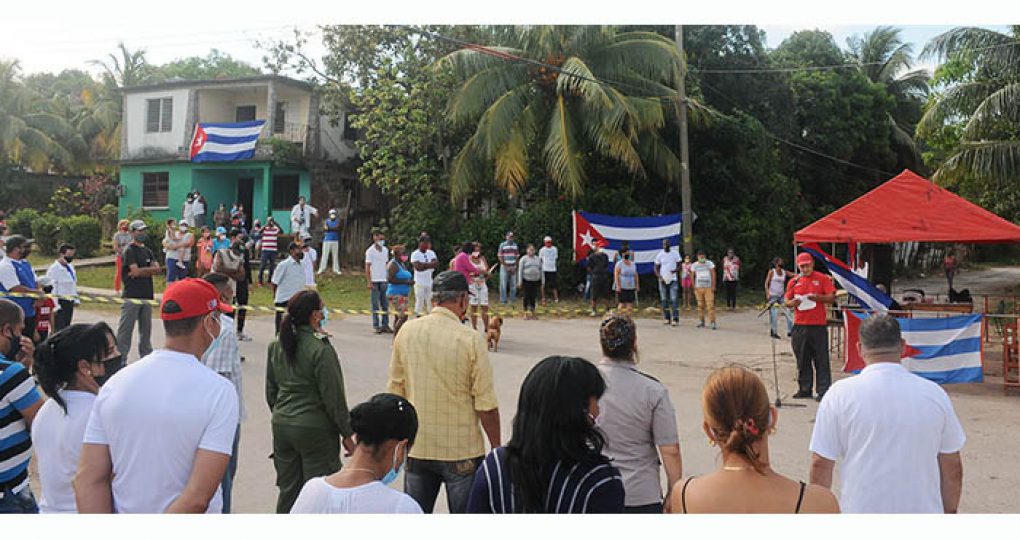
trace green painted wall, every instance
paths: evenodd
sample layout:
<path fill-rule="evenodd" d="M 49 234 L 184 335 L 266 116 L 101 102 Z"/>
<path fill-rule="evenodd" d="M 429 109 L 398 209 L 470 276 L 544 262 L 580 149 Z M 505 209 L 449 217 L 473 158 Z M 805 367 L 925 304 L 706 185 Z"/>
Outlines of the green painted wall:
<path fill-rule="evenodd" d="M 290 232 L 290 207 L 297 203 L 296 198 L 283 210 L 271 210 L 273 177 L 277 175 L 299 175 L 299 194 L 311 199 L 311 175 L 309 171 L 295 168 L 277 168 L 266 162 L 201 163 L 174 162 L 157 164 L 125 164 L 121 165 L 120 182 L 124 187 L 124 196 L 119 199 L 119 217 L 124 218 L 141 207 L 142 193 L 142 174 L 150 172 L 169 172 L 169 208 L 146 208 L 154 217 L 161 220 L 171 217 L 180 218 L 183 203 L 187 193 L 196 190 L 200 191 L 208 203 L 207 222 L 211 222 L 213 214 L 221 201 L 228 209 L 237 199 L 237 179 L 241 177 L 254 177 L 253 204 L 249 212 L 251 218 L 258 218 L 263 221 L 270 211 L 285 232 Z"/>

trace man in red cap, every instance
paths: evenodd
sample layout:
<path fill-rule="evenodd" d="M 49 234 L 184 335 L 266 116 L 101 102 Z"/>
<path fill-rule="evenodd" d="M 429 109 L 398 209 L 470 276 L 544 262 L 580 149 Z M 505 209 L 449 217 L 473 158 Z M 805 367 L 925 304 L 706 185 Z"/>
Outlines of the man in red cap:
<path fill-rule="evenodd" d="M 239 412 L 237 393 L 230 382 L 202 364 L 198 358 L 218 347 L 221 333 L 220 313 L 231 313 L 234 309 L 221 301 L 219 293 L 213 285 L 201 279 L 184 279 L 171 284 L 164 294 L 160 310 L 165 333 L 165 345 L 120 371 L 106 382 L 97 396 L 85 434 L 79 468 L 74 484 L 78 509 L 82 513 L 219 513 L 222 505 L 220 485 L 230 458 Z"/>
<path fill-rule="evenodd" d="M 835 303 L 835 287 L 831 277 L 814 271 L 814 261 L 809 253 L 801 253 L 795 260 L 801 273 L 787 284 L 785 296 L 785 305 L 795 311 L 791 342 L 797 362 L 799 390 L 793 397 L 797 399 L 808 399 L 812 397 L 812 379 L 817 391 L 816 401 L 821 401 L 831 384 L 831 373 L 829 358 L 826 305 Z"/>

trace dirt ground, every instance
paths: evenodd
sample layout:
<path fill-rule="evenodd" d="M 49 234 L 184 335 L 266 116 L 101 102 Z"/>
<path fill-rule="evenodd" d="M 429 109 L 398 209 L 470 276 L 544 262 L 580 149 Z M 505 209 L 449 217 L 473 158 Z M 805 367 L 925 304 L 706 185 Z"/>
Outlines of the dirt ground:
<path fill-rule="evenodd" d="M 794 478 L 807 479 L 809 463 L 808 445 L 817 405 L 814 401 L 788 399 L 796 389 L 795 363 L 787 339 L 775 341 L 768 337 L 768 317 L 751 310 L 719 311 L 719 330 L 694 329 L 694 313 L 685 311 L 680 328 L 665 327 L 656 319 L 639 319 L 640 368 L 666 384 L 676 407 L 685 475 L 703 474 L 718 466 L 718 449 L 708 446 L 701 430 L 700 390 L 707 375 L 715 368 L 737 362 L 759 372 L 775 400 L 773 372 L 773 344 L 782 403 L 807 405 L 780 408 L 777 433 L 770 439 L 771 461 L 776 470 Z M 1000 377 L 987 375 L 984 383 L 946 386 L 968 438 L 963 454 L 965 480 L 960 512 L 977 513 L 1020 513 L 1015 487 L 1020 484 L 1020 462 L 1006 457 L 1016 453 L 1020 429 L 1020 391 L 1004 395 Z M 242 425 L 239 466 L 234 488 L 234 510 L 239 513 L 268 513 L 274 510 L 277 492 L 271 453 L 270 413 L 264 399 L 265 351 L 273 335 L 273 318 L 262 316 L 249 318 L 247 332 L 256 339 L 239 345 L 247 361 L 243 364 L 244 396 L 249 416 Z M 577 355 L 596 361 L 599 357 L 596 319 L 526 321 L 516 319 L 506 321 L 499 352 L 491 355 L 502 418 L 503 440 L 508 440 L 519 387 L 528 370 L 540 359 L 553 354 Z M 341 359 L 349 405 L 353 405 L 384 389 L 391 346 L 390 336 L 372 334 L 369 317 L 355 316 L 331 320 L 327 325 Z M 964 273 L 958 277 L 958 286 L 980 292 L 995 292 L 1020 283 L 1020 268 L 998 268 Z M 919 286 L 929 293 L 946 289 L 943 275 L 894 284 L 894 290 Z M 116 313 L 87 310 L 77 311 L 76 322 L 103 320 L 115 325 Z M 995 367 L 1000 358 L 996 348 L 986 348 L 987 365 Z M 841 379 L 842 360 L 832 355 L 833 378 Z M 162 344 L 161 324 L 154 323 L 153 345 Z M 437 500 L 437 512 L 446 512 L 445 495 Z M 38 478 L 32 478 L 34 492 L 39 495 Z M 130 361 L 138 356 L 133 350 Z"/>

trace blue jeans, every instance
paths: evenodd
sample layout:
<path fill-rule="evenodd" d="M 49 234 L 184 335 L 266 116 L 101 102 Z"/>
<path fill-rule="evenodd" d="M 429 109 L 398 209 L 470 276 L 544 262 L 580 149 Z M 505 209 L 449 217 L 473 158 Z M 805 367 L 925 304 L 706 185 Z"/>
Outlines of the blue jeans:
<path fill-rule="evenodd" d="M 260 261 L 258 276 L 258 280 L 259 284 L 263 284 L 263 272 L 268 268 L 270 281 L 272 279 L 272 275 L 275 269 L 277 257 L 277 251 L 273 250 L 261 250 Z"/>
<path fill-rule="evenodd" d="M 11 490 L 4 490 L 2 499 L 0 497 L 0 514 L 39 514 L 39 509 L 34 497 L 30 489 L 26 487 L 24 490 L 15 495 Z"/>
<path fill-rule="evenodd" d="M 517 288 L 516 277 L 516 272 L 508 272 L 506 268 L 502 265 L 500 265 L 500 302 L 506 305 L 508 298 L 511 305 L 516 301 Z M 508 295 L 508 288 L 509 290 L 509 297 Z"/>
<path fill-rule="evenodd" d="M 388 283 L 384 282 L 372 282 L 371 303 L 373 327 L 375 329 L 384 328 L 388 327 L 388 302 L 386 294 Z"/>
<path fill-rule="evenodd" d="M 454 514 L 465 513 L 476 470 L 484 458 L 482 457 L 457 461 L 420 460 L 408 457 L 404 480 L 404 491 L 418 503 L 424 513 L 432 513 L 440 487 L 445 483 L 449 513 Z"/>
<path fill-rule="evenodd" d="M 678 297 L 679 291 L 679 283 L 675 280 L 668 284 L 659 281 L 658 285 L 663 316 L 666 321 L 671 321 L 670 315 L 672 312 L 672 321 L 679 321 L 679 301 Z"/>
<path fill-rule="evenodd" d="M 167 283 L 171 283 L 188 277 L 188 262 L 184 262 L 185 268 L 177 268 L 178 259 L 166 259 L 167 269 L 166 267 L 167 275 Z"/>
<path fill-rule="evenodd" d="M 238 424 L 235 433 L 230 460 L 221 483 L 222 499 L 222 513 L 227 514 L 231 513 L 231 500 L 232 486 L 237 467 L 240 430 L 240 424 Z"/>
<path fill-rule="evenodd" d="M 779 312 L 781 310 L 786 318 L 788 333 L 788 335 L 792 333 L 793 325 L 793 316 L 789 309 L 783 304 L 784 299 L 782 295 L 773 295 L 769 297 L 769 303 L 773 304 L 769 311 L 770 311 L 770 326 L 772 334 L 777 334 L 777 327 Z M 774 304 L 778 302 L 778 306 Z"/>

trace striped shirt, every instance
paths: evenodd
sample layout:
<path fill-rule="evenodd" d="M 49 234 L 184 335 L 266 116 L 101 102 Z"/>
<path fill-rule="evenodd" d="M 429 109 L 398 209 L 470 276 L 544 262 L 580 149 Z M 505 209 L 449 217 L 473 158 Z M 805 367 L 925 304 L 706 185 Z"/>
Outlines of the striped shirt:
<path fill-rule="evenodd" d="M 239 398 L 239 421 L 245 420 L 246 412 L 243 401 L 241 360 L 235 328 L 235 322 L 233 318 L 225 314 L 220 314 L 221 329 L 219 343 L 216 347 L 206 351 L 200 361 L 209 368 L 227 379 L 232 383 Z"/>
<path fill-rule="evenodd" d="M 261 240 L 262 244 L 261 249 L 264 251 L 278 251 L 278 236 L 280 232 L 280 228 L 273 226 L 265 226 L 261 232 Z"/>
<path fill-rule="evenodd" d="M 620 472 L 602 457 L 596 465 L 577 464 L 569 465 L 559 462 L 552 466 L 546 500 L 545 512 L 558 514 L 579 513 L 624 513 L 624 489 Z M 518 506 L 519 492 L 511 483 L 505 446 L 490 452 L 476 472 L 467 508 L 468 513 L 483 513 L 502 514 L 523 513 L 523 509 Z"/>
<path fill-rule="evenodd" d="M 0 353 L 0 491 L 10 490 L 14 493 L 19 493 L 28 487 L 29 483 L 27 469 L 32 454 L 29 430 L 21 412 L 40 401 L 41 397 L 27 370 L 18 362 L 11 362 Z"/>

